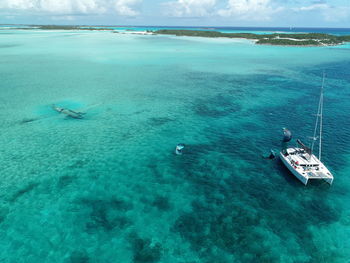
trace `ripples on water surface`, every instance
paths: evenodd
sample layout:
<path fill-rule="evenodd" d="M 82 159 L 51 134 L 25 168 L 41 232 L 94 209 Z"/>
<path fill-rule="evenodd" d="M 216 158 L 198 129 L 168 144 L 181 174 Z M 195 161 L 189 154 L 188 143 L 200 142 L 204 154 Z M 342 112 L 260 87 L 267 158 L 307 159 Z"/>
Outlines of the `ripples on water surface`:
<path fill-rule="evenodd" d="M 350 130 L 348 113 L 350 109 L 350 47 L 301 48 L 257 46 L 244 42 L 153 36 L 133 36 L 99 32 L 2 31 L 0 35 L 0 171 L 1 175 L 0 208 L 0 261 L 5 262 L 347 262 L 350 252 L 349 187 L 349 150 Z M 327 74 L 325 93 L 324 160 L 336 177 L 332 188 L 325 183 L 315 183 L 305 187 L 289 174 L 279 160 L 264 160 L 260 156 L 280 147 L 281 127 L 289 127 L 296 137 L 307 140 L 312 131 L 323 69 Z M 88 111 L 84 120 L 67 119 L 50 109 L 52 104 Z M 187 145 L 183 156 L 174 156 L 174 147 L 179 141 Z"/>

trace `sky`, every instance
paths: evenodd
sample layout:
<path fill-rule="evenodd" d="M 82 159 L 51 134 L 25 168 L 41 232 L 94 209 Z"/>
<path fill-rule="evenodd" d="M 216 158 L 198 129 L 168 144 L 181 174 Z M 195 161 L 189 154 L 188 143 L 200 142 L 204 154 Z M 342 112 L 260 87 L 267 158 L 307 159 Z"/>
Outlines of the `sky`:
<path fill-rule="evenodd" d="M 80 25 L 131 25 L 176 26 L 231 26 L 242 27 L 246 26 L 269 27 L 333 27 L 350 28 L 350 0 L 0 0 L 0 24 L 57 24 Z"/>

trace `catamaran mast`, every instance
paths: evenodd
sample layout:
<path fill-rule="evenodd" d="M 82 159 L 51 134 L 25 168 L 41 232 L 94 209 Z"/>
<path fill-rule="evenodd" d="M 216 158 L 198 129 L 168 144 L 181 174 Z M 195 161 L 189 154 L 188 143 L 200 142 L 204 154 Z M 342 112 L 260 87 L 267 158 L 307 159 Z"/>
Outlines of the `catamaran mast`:
<path fill-rule="evenodd" d="M 323 91 L 325 78 L 325 74 L 324 72 L 322 82 L 320 98 L 319 102 L 318 109 L 315 126 L 314 130 L 312 146 L 311 147 L 311 151 L 313 152 L 315 142 L 317 139 L 316 134 L 317 132 L 318 124 L 320 121 L 319 140 L 319 160 L 321 160 L 322 148 L 322 138 L 323 114 Z"/>
<path fill-rule="evenodd" d="M 323 73 L 323 78 L 321 90 L 320 101 L 320 106 L 321 104 L 320 111 L 320 131 L 319 140 L 320 138 L 319 145 L 319 159 L 321 162 L 322 146 L 322 137 L 323 121 L 323 93 L 325 77 L 325 73 Z"/>

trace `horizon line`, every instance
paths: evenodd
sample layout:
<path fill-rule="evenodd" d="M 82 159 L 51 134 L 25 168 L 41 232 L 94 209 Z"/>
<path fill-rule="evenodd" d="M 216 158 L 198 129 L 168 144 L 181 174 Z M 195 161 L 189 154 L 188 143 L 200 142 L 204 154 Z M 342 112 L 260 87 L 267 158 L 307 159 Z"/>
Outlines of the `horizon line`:
<path fill-rule="evenodd" d="M 93 26 L 108 27 L 168 27 L 189 28 L 273 28 L 294 29 L 300 29 L 298 28 L 307 29 L 350 29 L 350 27 L 317 27 L 299 26 L 295 27 L 291 26 L 292 27 L 284 26 L 261 26 L 263 27 L 255 26 L 212 26 L 208 25 L 198 26 L 187 26 L 165 25 L 112 25 L 84 24 L 86 25 L 80 24 L 52 24 L 48 23 L 44 24 L 31 24 L 27 23 L 13 24 L 5 23 L 7 24 L 1 24 L 0 22 L 0 26 L 12 25 L 19 26 L 42 26 L 46 25 L 61 26 L 88 26 L 95 27 Z"/>

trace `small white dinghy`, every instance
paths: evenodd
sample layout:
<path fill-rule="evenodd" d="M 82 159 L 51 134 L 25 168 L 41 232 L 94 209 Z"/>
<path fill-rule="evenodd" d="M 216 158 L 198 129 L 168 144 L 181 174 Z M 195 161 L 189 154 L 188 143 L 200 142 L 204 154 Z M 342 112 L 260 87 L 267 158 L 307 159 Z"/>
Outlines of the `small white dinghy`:
<path fill-rule="evenodd" d="M 322 149 L 322 129 L 323 107 L 323 97 L 324 75 L 321 90 L 321 92 L 315 126 L 313 140 L 312 144 L 310 148 L 306 146 L 299 140 L 297 140 L 299 147 L 295 147 L 288 148 L 280 152 L 280 158 L 284 164 L 290 171 L 293 175 L 297 177 L 304 185 L 307 185 L 308 181 L 312 179 L 321 179 L 326 181 L 327 183 L 332 184 L 333 180 L 333 175 L 321 161 Z M 319 140 L 319 153 L 317 158 L 313 153 L 314 146 L 317 139 Z M 319 127 L 319 137 L 317 138 L 316 135 Z"/>
<path fill-rule="evenodd" d="M 182 155 L 182 152 L 185 147 L 185 145 L 183 144 L 179 144 L 176 146 L 175 153 L 178 155 Z"/>

